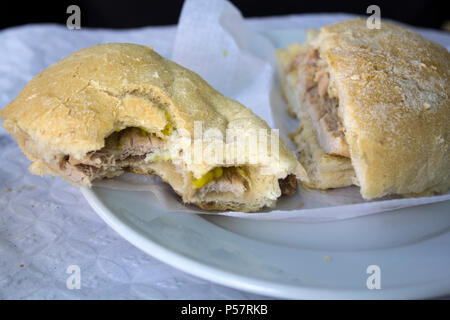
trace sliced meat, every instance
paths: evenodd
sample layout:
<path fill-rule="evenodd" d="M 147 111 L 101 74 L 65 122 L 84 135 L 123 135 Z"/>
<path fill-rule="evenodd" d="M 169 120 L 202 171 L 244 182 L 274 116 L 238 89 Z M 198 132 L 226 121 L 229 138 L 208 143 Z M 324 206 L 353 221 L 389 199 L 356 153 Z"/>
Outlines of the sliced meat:
<path fill-rule="evenodd" d="M 78 160 L 72 157 L 67 160 L 68 164 L 73 166 L 80 165 L 85 165 L 98 168 L 103 167 L 109 165 L 114 165 L 116 158 L 116 154 L 119 154 L 119 152 L 112 152 L 112 150 L 108 150 L 104 148 L 98 151 L 89 153 L 82 159 Z"/>
<path fill-rule="evenodd" d="M 139 155 L 146 154 L 151 152 L 155 149 L 159 149 L 164 143 L 161 139 L 153 135 L 145 133 L 142 129 L 136 128 L 129 128 L 123 132 L 120 136 L 119 141 L 119 145 L 123 153 L 128 153 L 134 155 Z"/>
<path fill-rule="evenodd" d="M 299 89 L 303 96 L 303 101 L 312 119 L 314 128 L 317 134 L 319 143 L 326 153 L 350 157 L 349 148 L 346 142 L 343 126 L 338 115 L 338 101 L 335 97 L 330 97 L 329 92 L 330 82 L 329 75 L 326 64 L 320 57 L 318 50 L 310 47 L 308 51 L 298 56 L 294 61 L 298 61 L 299 67 L 298 71 L 299 79 Z"/>
<path fill-rule="evenodd" d="M 319 59 L 318 50 L 309 50 L 305 53 L 301 54 L 293 60 L 299 65 L 299 85 L 303 92 L 307 92 L 308 90 L 317 86 L 317 83 L 315 79 L 315 75 L 319 69 L 317 65 Z"/>
<path fill-rule="evenodd" d="M 52 164 L 49 165 L 56 169 L 62 173 L 63 177 L 80 185 L 86 185 L 91 181 L 90 178 L 91 172 L 88 172 L 87 168 L 82 165 L 69 165 L 67 161 L 62 161 L 59 166 L 55 166 Z"/>
<path fill-rule="evenodd" d="M 286 177 L 287 178 L 281 179 L 278 180 L 281 191 L 282 194 L 289 195 L 293 195 L 296 191 L 297 187 L 297 183 L 296 176 L 292 174 L 291 174 Z"/>
<path fill-rule="evenodd" d="M 211 192 L 215 192 L 219 193 L 230 192 L 237 196 L 241 196 L 248 188 L 248 178 L 242 175 L 237 172 L 236 168 L 224 168 L 223 175 L 219 178 L 214 180 L 198 190 L 199 193 L 204 194 Z"/>
<path fill-rule="evenodd" d="M 325 70 L 327 69 L 320 69 L 315 75 L 314 79 L 317 84 L 319 96 L 323 99 L 327 99 L 328 90 L 329 84 L 329 73 Z M 337 102 L 333 104 L 336 106 L 338 105 Z"/>
<path fill-rule="evenodd" d="M 127 128 L 118 133 L 114 133 L 105 140 L 105 147 L 97 151 L 90 152 L 83 159 L 76 159 L 72 157 L 65 157 L 59 164 L 59 169 L 66 178 L 84 186 L 94 179 L 109 176 L 113 176 L 128 168 L 142 163 L 147 155 L 153 153 L 162 148 L 164 144 L 163 140 L 138 128 Z"/>

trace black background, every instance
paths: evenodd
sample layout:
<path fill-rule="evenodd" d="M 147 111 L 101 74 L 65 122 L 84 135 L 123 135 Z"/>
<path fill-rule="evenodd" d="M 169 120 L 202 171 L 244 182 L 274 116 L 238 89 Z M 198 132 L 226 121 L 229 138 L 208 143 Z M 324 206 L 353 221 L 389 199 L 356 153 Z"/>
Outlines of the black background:
<path fill-rule="evenodd" d="M 157 1 L 150 0 L 144 1 L 129 0 L 121 1 L 114 0 L 54 1 L 35 1 L 25 2 L 12 0 L 2 3 L 0 24 L 0 28 L 32 23 L 50 22 L 64 24 L 69 15 L 65 11 L 70 4 L 78 4 L 81 9 L 81 27 L 122 28 L 140 27 L 151 25 L 161 25 L 176 24 L 183 4 L 183 0 Z M 393 19 L 413 25 L 432 28 L 441 28 L 444 22 L 450 19 L 447 7 L 448 1 L 419 0 L 399 1 L 377 1 L 351 0 L 347 1 L 333 0 L 297 0 L 293 1 L 281 0 L 266 1 L 246 0 L 234 0 L 233 3 L 240 9 L 244 16 L 250 17 L 293 14 L 297 13 L 332 12 L 344 12 L 360 14 L 366 14 L 366 8 L 373 3 L 381 7 L 381 16 Z"/>

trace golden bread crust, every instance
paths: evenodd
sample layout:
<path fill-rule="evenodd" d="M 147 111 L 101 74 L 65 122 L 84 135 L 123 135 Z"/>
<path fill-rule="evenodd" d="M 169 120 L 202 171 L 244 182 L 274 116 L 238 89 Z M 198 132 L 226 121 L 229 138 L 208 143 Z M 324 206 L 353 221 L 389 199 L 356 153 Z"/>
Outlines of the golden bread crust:
<path fill-rule="evenodd" d="M 130 127 L 138 127 L 167 141 L 166 145 L 176 149 L 180 137 L 176 134 L 165 134 L 165 129 L 169 127 L 186 132 L 194 138 L 194 121 L 202 121 L 203 133 L 212 127 L 222 133 L 222 142 L 226 143 L 226 129 L 239 127 L 245 131 L 265 129 L 269 135 L 270 126 L 241 104 L 220 94 L 195 73 L 159 55 L 149 47 L 132 44 L 111 43 L 99 45 L 78 51 L 50 66 L 30 81 L 13 101 L 0 112 L 0 117 L 4 118 L 4 127 L 15 137 L 23 151 L 33 163 L 30 167 L 32 173 L 61 175 L 57 168 L 49 164 L 69 156 L 80 160 L 90 152 L 102 149 L 105 145 L 105 138 L 115 132 Z M 231 162 L 235 166 L 248 165 L 264 167 L 273 180 L 255 188 L 243 199 L 219 199 L 215 204 L 209 199 L 195 198 L 184 189 L 183 200 L 203 206 L 254 211 L 266 205 L 272 206 L 281 194 L 277 181 L 292 173 L 300 176 L 305 173 L 292 151 L 279 138 L 279 154 L 270 154 L 256 163 L 250 163 L 244 151 L 250 147 L 248 143 L 240 146 Z M 216 166 L 223 166 L 207 153 L 201 163 L 185 163 L 183 170 L 185 176 L 200 177 Z M 183 193 L 174 174 L 170 174 L 171 184 L 178 184 L 174 189 L 179 193 Z M 181 162 L 187 159 L 180 158 L 171 160 Z M 167 167 L 166 172 L 173 170 Z M 205 141 L 204 147 L 209 146 Z"/>
<path fill-rule="evenodd" d="M 443 47 L 399 25 L 382 21 L 380 30 L 367 28 L 365 19 L 355 19 L 322 28 L 317 41 L 322 59 L 326 60 L 330 68 L 330 75 L 339 91 L 340 111 L 346 131 L 346 138 L 351 150 L 351 158 L 360 184 L 363 197 L 369 199 L 393 193 L 398 194 L 418 193 L 428 189 L 441 192 L 450 186 L 450 53 Z"/>
<path fill-rule="evenodd" d="M 36 157 L 48 157 L 54 154 L 68 154 L 79 158 L 88 152 L 102 148 L 106 137 L 115 131 L 130 127 L 140 127 L 148 131 L 157 133 L 163 129 L 168 122 L 165 112 L 169 113 L 171 119 L 178 129 L 184 129 L 193 136 L 195 120 L 202 120 L 203 132 L 210 128 L 220 129 L 225 139 L 225 129 L 244 125 L 244 129 L 270 129 L 266 122 L 239 103 L 224 96 L 210 86 L 197 74 L 169 60 L 163 58 L 149 47 L 131 44 L 122 44 L 114 43 L 99 45 L 81 50 L 55 63 L 31 80 L 13 101 L 0 112 L 0 116 L 5 119 L 4 127 L 11 132 L 22 130 L 37 144 Z M 297 166 L 295 156 L 280 139 L 280 163 L 283 168 Z"/>
<path fill-rule="evenodd" d="M 350 149 L 350 157 L 363 198 L 370 199 L 389 194 L 411 194 L 441 192 L 448 190 L 450 183 L 450 54 L 445 48 L 399 25 L 382 21 L 380 29 L 368 29 L 364 19 L 352 19 L 321 28 L 317 36 L 301 45 L 292 45 L 278 54 L 280 65 L 286 65 L 287 61 L 310 45 L 319 49 L 321 59 L 326 62 L 330 76 L 330 83 L 337 93 L 339 100 L 338 112 L 345 129 L 345 137 Z M 280 74 L 280 78 L 296 77 L 295 71 Z"/>

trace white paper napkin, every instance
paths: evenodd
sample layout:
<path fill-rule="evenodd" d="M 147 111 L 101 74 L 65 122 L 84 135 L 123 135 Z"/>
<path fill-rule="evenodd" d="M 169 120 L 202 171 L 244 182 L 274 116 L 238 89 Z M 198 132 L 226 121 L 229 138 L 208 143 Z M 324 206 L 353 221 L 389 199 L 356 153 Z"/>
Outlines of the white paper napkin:
<path fill-rule="evenodd" d="M 248 27 L 239 11 L 227 1 L 207 0 L 185 1 L 180 18 L 172 54 L 172 60 L 198 73 L 215 88 L 225 95 L 233 98 L 250 108 L 259 116 L 267 121 L 269 125 L 273 127 L 270 104 L 270 91 L 272 87 L 273 70 L 268 61 L 275 62 L 274 47 L 270 40 L 253 31 Z"/>

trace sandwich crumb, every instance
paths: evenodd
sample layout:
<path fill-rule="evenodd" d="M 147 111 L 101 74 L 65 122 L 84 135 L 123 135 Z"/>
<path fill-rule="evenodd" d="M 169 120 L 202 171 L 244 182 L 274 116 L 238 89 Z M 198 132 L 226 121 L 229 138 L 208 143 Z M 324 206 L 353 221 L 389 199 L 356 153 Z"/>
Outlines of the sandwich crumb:
<path fill-rule="evenodd" d="M 427 103 L 425 103 L 424 102 L 423 107 L 427 110 L 431 108 L 431 105 Z"/>

